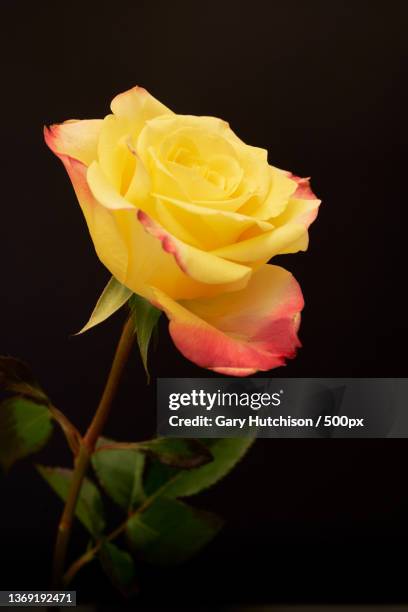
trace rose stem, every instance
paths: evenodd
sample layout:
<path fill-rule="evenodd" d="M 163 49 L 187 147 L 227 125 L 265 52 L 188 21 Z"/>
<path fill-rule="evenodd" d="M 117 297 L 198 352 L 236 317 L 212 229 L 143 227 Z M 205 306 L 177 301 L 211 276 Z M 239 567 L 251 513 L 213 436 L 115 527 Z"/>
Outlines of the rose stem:
<path fill-rule="evenodd" d="M 117 390 L 122 373 L 134 341 L 134 324 L 130 316 L 125 325 L 120 338 L 117 347 L 103 393 L 96 412 L 80 446 L 79 452 L 74 463 L 74 469 L 70 487 L 63 512 L 58 527 L 54 554 L 53 575 L 53 583 L 56 589 L 62 586 L 62 579 L 67 551 L 75 509 L 82 485 L 90 460 L 91 456 L 95 449 L 96 442 L 101 434 L 109 414 L 112 402 Z"/>

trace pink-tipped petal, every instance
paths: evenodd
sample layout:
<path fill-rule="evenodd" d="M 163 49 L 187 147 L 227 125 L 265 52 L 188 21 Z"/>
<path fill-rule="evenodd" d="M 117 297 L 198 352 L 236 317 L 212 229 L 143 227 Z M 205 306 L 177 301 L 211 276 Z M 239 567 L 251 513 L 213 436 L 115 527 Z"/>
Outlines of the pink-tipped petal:
<path fill-rule="evenodd" d="M 116 218 L 110 210 L 99 203 L 95 198 L 89 186 L 87 179 L 87 166 L 82 162 L 67 155 L 56 153 L 63 163 L 71 181 L 79 203 L 83 213 L 98 256 L 119 282 L 125 282 L 128 265 L 128 251 L 125 242 L 122 237 Z"/>
<path fill-rule="evenodd" d="M 297 188 L 295 192 L 292 197 L 296 199 L 303 199 L 316 200 L 318 199 L 311 189 L 310 182 L 310 177 L 304 178 L 299 177 L 292 174 L 291 173 L 289 177 L 297 183 Z"/>
<path fill-rule="evenodd" d="M 61 124 L 56 124 L 44 128 L 44 135 L 45 141 L 49 148 L 57 155 L 66 155 L 87 165 L 96 159 L 98 138 L 103 122 L 102 120 L 95 119 L 89 120 L 68 121 Z"/>
<path fill-rule="evenodd" d="M 176 302 L 159 290 L 153 290 L 155 303 L 165 311 L 170 321 L 170 334 L 175 344 L 184 356 L 199 366 L 230 376 L 246 376 L 259 371 L 266 371 L 285 364 L 286 359 L 294 357 L 300 344 L 297 334 L 300 321 L 300 313 L 304 303 L 300 287 L 292 275 L 281 267 L 269 265 L 264 265 L 254 274 L 245 289 L 211 298 Z"/>
<path fill-rule="evenodd" d="M 243 265 L 234 263 L 202 250 L 198 249 L 183 242 L 173 236 L 149 216 L 146 212 L 139 209 L 137 217 L 147 233 L 160 241 L 163 251 L 173 256 L 177 264 L 184 274 L 200 282 L 209 285 L 223 285 L 248 280 L 252 272 L 251 268 Z"/>

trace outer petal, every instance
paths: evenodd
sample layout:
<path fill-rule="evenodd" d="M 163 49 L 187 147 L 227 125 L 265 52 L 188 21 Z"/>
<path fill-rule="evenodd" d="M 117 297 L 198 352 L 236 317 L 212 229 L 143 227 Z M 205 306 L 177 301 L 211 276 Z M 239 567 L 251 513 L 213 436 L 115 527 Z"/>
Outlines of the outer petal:
<path fill-rule="evenodd" d="M 255 273 L 245 289 L 209 299 L 193 300 L 178 303 L 157 289 L 153 289 L 155 303 L 165 311 L 170 320 L 170 333 L 176 345 L 183 355 L 198 365 L 226 375 L 241 376 L 249 375 L 259 370 L 264 371 L 283 365 L 286 358 L 293 358 L 300 343 L 297 336 L 301 312 L 304 303 L 300 287 L 292 275 L 281 267 L 266 264 Z"/>
<path fill-rule="evenodd" d="M 87 180 L 87 166 L 81 162 L 66 155 L 58 155 L 66 168 L 85 218 L 98 256 L 119 282 L 125 284 L 128 266 L 128 250 L 119 225 L 112 211 L 100 204 L 95 198 L 89 187 Z"/>
<path fill-rule="evenodd" d="M 44 135 L 46 143 L 53 152 L 57 155 L 67 155 L 74 159 L 78 160 L 87 166 L 97 157 L 97 144 L 103 121 L 96 119 L 92 120 L 74 120 L 65 122 L 61 124 L 56 124 L 44 129 Z"/>
<path fill-rule="evenodd" d="M 247 263 L 261 261 L 266 261 L 279 254 L 293 253 L 299 250 L 306 250 L 308 245 L 308 236 L 307 229 L 317 216 L 320 200 L 316 198 L 310 188 L 308 179 L 296 179 L 298 183 L 298 188 L 290 199 L 283 213 L 271 220 L 274 226 L 273 230 L 260 235 L 247 237 L 243 234 L 240 241 L 228 246 L 222 247 L 212 251 L 213 254 L 238 262 Z"/>
<path fill-rule="evenodd" d="M 171 115 L 174 113 L 155 98 L 145 89 L 138 86 L 136 86 L 116 96 L 111 103 L 111 110 L 116 116 L 133 121 L 136 119 L 140 121 L 140 125 L 144 125 L 145 121 L 161 115 Z"/>

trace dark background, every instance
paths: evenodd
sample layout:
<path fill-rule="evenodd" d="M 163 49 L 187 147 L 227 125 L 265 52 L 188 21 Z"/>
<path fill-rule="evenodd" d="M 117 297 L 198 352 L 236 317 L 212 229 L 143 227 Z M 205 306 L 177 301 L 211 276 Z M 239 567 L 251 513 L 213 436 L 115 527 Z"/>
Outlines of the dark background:
<path fill-rule="evenodd" d="M 2 117 L 1 122 L 2 178 L 1 258 L 2 264 L 1 351 L 27 360 L 58 407 L 83 428 L 88 424 L 104 382 L 121 324 L 121 314 L 81 337 L 71 337 L 84 323 L 109 275 L 96 257 L 66 172 L 42 142 L 42 125 L 73 118 L 104 117 L 114 95 L 138 83 L 178 113 L 217 115 L 226 119 L 246 142 L 269 149 L 271 163 L 312 179 L 314 190 L 324 200 L 306 253 L 278 258 L 300 280 L 306 301 L 301 332 L 304 349 L 278 376 L 407 376 L 406 215 L 405 148 L 407 28 L 408 4 L 404 1 L 321 0 L 166 2 L 29 2 L 1 0 Z M 405 440 L 259 440 L 239 467 L 221 484 L 195 499 L 198 506 L 221 513 L 228 520 L 224 533 L 190 564 L 171 572 L 147 573 L 142 599 L 179 603 L 201 602 L 406 602 L 407 505 L 406 476 L 407 446 Z M 60 504 L 28 463 L 21 463 L 1 483 L 1 588 L 46 588 L 53 538 Z M 113 438 L 141 438 L 154 432 L 154 385 L 147 389 L 140 361 L 134 353 L 107 430 Z M 163 319 L 158 350 L 151 360 L 153 376 L 198 377 L 211 375 L 186 361 L 172 345 Z M 80 574 L 76 586 L 82 600 L 114 601 L 116 596 L 94 564 Z M 70 457 L 58 433 L 39 460 L 69 466 Z M 78 552 L 85 536 L 78 527 L 72 547 Z"/>

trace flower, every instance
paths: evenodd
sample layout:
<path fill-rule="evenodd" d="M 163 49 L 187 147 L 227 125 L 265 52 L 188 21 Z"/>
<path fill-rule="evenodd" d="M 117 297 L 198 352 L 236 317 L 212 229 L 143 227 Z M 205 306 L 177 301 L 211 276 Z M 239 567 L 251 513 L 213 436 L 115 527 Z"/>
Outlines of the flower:
<path fill-rule="evenodd" d="M 266 150 L 246 144 L 238 138 L 225 121 L 212 117 L 175 114 L 141 87 L 135 87 L 113 98 L 111 113 L 102 119 L 68 121 L 45 129 L 45 142 L 62 161 L 72 182 L 99 258 L 119 282 L 163 310 L 170 320 L 170 334 L 182 354 L 198 365 L 223 374 L 243 376 L 277 367 L 293 356 L 300 345 L 297 334 L 303 302 L 301 290 L 293 276 L 283 268 L 266 263 L 275 255 L 306 250 L 308 245 L 308 227 L 316 217 L 320 202 L 311 191 L 308 181 L 268 164 Z"/>

